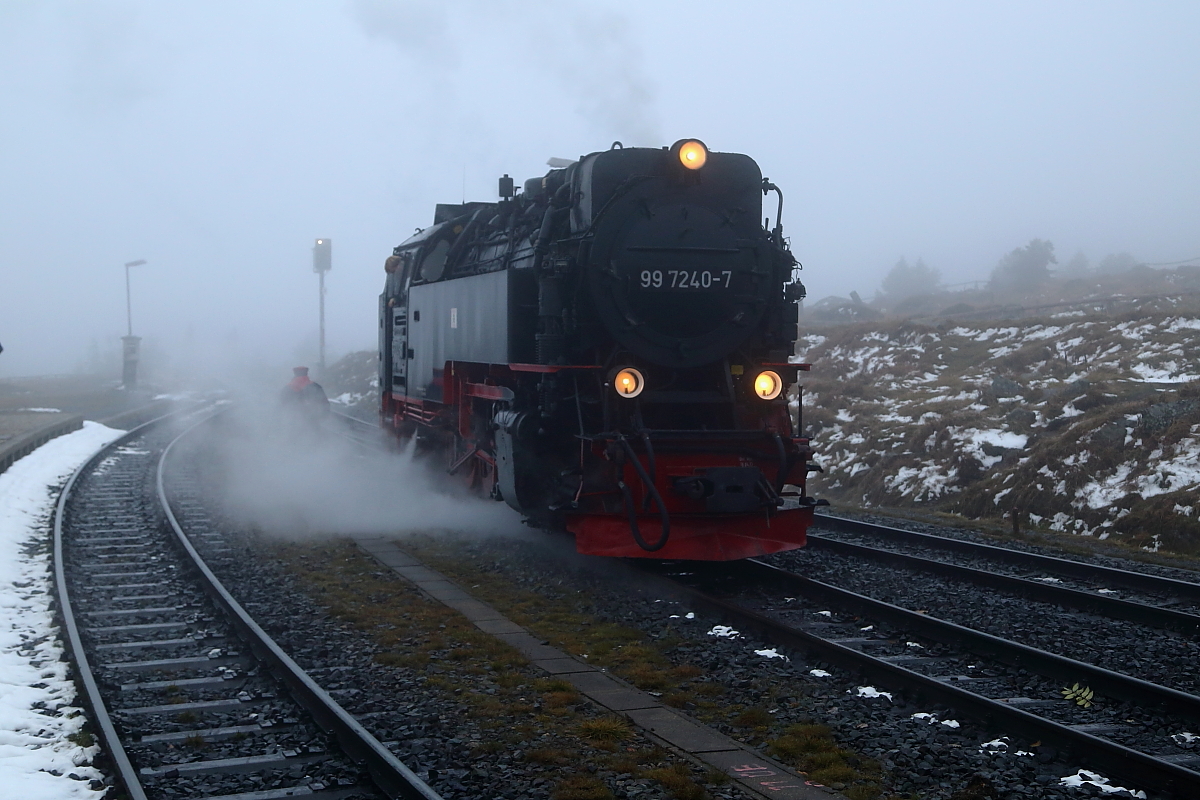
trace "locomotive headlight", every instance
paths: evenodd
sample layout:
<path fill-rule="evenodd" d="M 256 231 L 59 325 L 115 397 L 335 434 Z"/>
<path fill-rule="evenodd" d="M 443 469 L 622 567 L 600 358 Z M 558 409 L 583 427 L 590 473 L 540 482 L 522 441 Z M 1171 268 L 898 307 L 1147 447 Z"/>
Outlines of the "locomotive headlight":
<path fill-rule="evenodd" d="M 689 140 L 684 142 L 679 146 L 678 155 L 680 161 L 684 167 L 690 170 L 697 170 L 704 166 L 706 162 L 708 153 L 707 149 L 703 143 L 697 140 Z"/>
<path fill-rule="evenodd" d="M 767 400 L 772 400 L 776 398 L 781 394 L 783 387 L 783 382 L 779 374 L 771 370 L 764 370 L 757 375 L 754 381 L 754 389 L 755 393 L 760 399 Z"/>
<path fill-rule="evenodd" d="M 630 398 L 638 396 L 643 390 L 645 386 L 644 377 L 640 371 L 631 367 L 626 367 L 617 372 L 613 380 L 613 387 L 620 396 Z"/>

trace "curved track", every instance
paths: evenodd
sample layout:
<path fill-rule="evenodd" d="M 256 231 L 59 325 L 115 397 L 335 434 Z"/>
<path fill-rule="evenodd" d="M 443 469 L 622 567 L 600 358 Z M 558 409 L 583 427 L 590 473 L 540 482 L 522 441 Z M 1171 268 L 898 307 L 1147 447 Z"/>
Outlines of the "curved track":
<path fill-rule="evenodd" d="M 289 659 L 222 587 L 181 529 L 176 515 L 187 501 L 169 503 L 161 476 L 178 435 L 165 417 L 129 432 L 99 452 L 75 473 L 61 494 L 54 519 L 56 583 L 69 644 L 96 729 L 129 798 L 218 797 L 258 800 L 304 795 L 332 798 L 385 796 L 437 800 L 438 796 L 397 760 Z"/>

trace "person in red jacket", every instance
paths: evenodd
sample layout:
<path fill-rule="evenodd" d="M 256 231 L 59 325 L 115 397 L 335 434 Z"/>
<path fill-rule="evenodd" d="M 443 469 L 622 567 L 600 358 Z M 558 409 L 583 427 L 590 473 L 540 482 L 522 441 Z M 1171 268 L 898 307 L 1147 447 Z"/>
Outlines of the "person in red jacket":
<path fill-rule="evenodd" d="M 294 377 L 283 390 L 281 399 L 285 407 L 291 407 L 300 410 L 305 414 L 314 418 L 322 416 L 328 412 L 329 405 L 327 397 L 321 385 L 311 380 L 308 376 L 309 367 L 301 366 L 293 369 Z"/>

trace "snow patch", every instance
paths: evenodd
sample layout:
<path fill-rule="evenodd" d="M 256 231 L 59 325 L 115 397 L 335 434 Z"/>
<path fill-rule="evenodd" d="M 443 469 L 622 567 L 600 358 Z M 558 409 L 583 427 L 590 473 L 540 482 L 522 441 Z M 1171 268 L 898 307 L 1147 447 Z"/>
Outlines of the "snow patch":
<path fill-rule="evenodd" d="M 790 658 L 783 654 L 779 653 L 776 649 L 772 648 L 773 649 L 754 650 L 755 654 L 767 659 L 773 659 L 777 658 L 782 659 L 785 661 L 790 661 Z"/>
<path fill-rule="evenodd" d="M 65 798 L 95 798 L 101 795 L 91 790 L 87 780 L 103 777 L 89 764 L 98 747 L 83 748 L 67 739 L 81 730 L 86 718 L 76 706 L 76 688 L 68 678 L 68 667 L 50 606 L 54 591 L 48 548 L 49 538 L 48 522 L 55 500 L 49 487 L 59 486 L 99 448 L 124 433 L 87 420 L 81 430 L 54 439 L 18 461 L 0 476 L 0 611 L 6 619 L 0 626 L 0 727 L 5 731 L 0 749 L 0 777 L 6 796 L 35 800 Z M 85 780 L 71 779 L 71 772 Z"/>
<path fill-rule="evenodd" d="M 1080 769 L 1076 774 L 1060 778 L 1060 784 L 1071 787 L 1079 788 L 1085 786 L 1093 787 L 1105 794 L 1124 792 L 1130 794 L 1134 797 L 1144 800 L 1147 796 L 1145 792 L 1140 790 L 1134 790 L 1119 786 L 1112 785 L 1109 780 L 1097 773 L 1086 770 Z"/>

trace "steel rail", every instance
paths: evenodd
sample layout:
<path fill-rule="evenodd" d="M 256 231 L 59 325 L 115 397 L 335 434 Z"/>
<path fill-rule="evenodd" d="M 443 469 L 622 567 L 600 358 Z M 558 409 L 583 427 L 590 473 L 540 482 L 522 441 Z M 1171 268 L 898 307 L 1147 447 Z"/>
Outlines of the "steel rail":
<path fill-rule="evenodd" d="M 63 524 L 66 506 L 79 479 L 112 450 L 168 419 L 186 412 L 176 411 L 149 421 L 132 429 L 101 448 L 74 472 L 61 492 L 55 509 L 53 528 L 53 551 L 55 582 L 59 609 L 67 635 L 67 643 L 83 693 L 104 748 L 108 754 L 117 773 L 116 777 L 124 788 L 131 800 L 148 800 L 137 772 L 130 761 L 104 702 L 85 650 L 67 587 L 63 547 Z"/>
<path fill-rule="evenodd" d="M 930 534 L 914 532 L 888 526 L 824 514 L 818 514 L 813 525 L 846 532 L 870 535 L 884 539 L 918 544 L 927 547 L 974 555 L 1076 578 L 1104 581 L 1135 590 L 1169 593 L 1174 596 L 1200 601 L 1200 584 L 1182 580 L 1021 551 Z"/>
<path fill-rule="evenodd" d="M 1022 710 L 999 700 L 994 700 L 838 643 L 714 596 L 669 578 L 664 578 L 672 592 L 704 610 L 775 645 L 815 654 L 825 661 L 884 684 L 953 708 L 990 726 L 1034 740 L 1053 742 L 1105 773 L 1182 799 L 1200 796 L 1200 773 L 1120 744 Z M 776 578 L 775 573 L 789 574 L 760 562 L 741 562 L 761 577 Z M 929 620 L 926 616 L 913 614 L 920 619 Z"/>
<path fill-rule="evenodd" d="M 1184 692 L 1009 640 L 929 615 L 919 613 L 754 560 L 740 561 L 735 569 L 757 584 L 772 583 L 812 598 L 817 598 L 891 624 L 929 639 L 962 648 L 981 656 L 1061 680 L 1084 682 L 1092 689 L 1116 698 L 1129 700 L 1200 720 L 1200 696 Z"/>
<path fill-rule="evenodd" d="M 443 800 L 440 796 L 388 750 L 307 674 L 254 620 L 223 585 L 194 547 L 173 512 L 165 486 L 164 475 L 168 459 L 177 443 L 209 420 L 201 420 L 170 443 L 160 458 L 156 477 L 157 493 L 167 521 L 179 543 L 202 577 L 206 591 L 227 614 L 251 649 L 291 691 L 294 697 L 322 727 L 334 734 L 344 751 L 353 759 L 365 765 L 379 788 L 390 797 L 408 800 Z"/>
<path fill-rule="evenodd" d="M 983 586 L 1009 591 L 1039 601 L 1058 604 L 1082 610 L 1096 611 L 1112 618 L 1169 629 L 1191 635 L 1200 634 L 1200 616 L 1189 613 L 1133 601 L 1099 595 L 1092 592 L 1047 584 L 1039 581 L 1007 575 L 884 549 L 827 538 L 809 533 L 807 539 L 808 547 L 818 550 L 827 550 L 851 557 L 872 559 L 967 581 Z"/>

